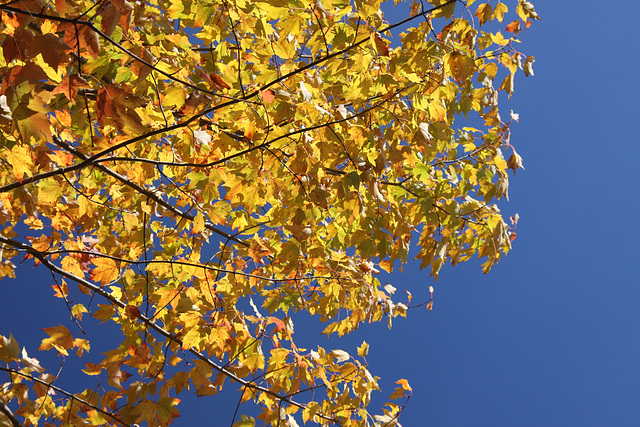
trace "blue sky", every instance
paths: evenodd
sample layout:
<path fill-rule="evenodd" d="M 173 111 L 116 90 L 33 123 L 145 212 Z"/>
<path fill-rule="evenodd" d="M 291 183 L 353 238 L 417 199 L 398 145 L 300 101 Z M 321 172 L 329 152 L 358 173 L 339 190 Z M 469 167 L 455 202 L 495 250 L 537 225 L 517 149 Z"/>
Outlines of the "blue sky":
<path fill-rule="evenodd" d="M 525 167 L 510 184 L 510 203 L 502 207 L 505 214 L 519 213 L 521 218 L 513 251 L 485 277 L 472 265 L 461 265 L 443 272 L 436 286 L 434 312 L 415 312 L 384 338 L 394 344 L 373 346 L 384 373 L 409 378 L 415 393 L 401 421 L 406 426 L 419 425 L 452 426 L 477 425 L 559 426 L 640 425 L 640 296 L 637 241 L 640 237 L 637 217 L 639 184 L 635 164 L 640 155 L 637 133 L 632 130 L 638 110 L 640 56 L 633 42 L 640 8 L 636 2 L 601 3 L 592 1 L 570 2 L 536 1 L 536 9 L 542 18 L 522 37 L 524 53 L 535 55 L 535 78 L 516 78 L 515 93 L 508 107 L 520 114 L 520 123 L 514 125 L 511 141 L 522 156 Z M 429 282 L 413 269 L 403 281 L 421 287 Z"/>
<path fill-rule="evenodd" d="M 355 348 L 365 339 L 371 344 L 370 369 L 381 378 L 382 398 L 393 392 L 393 381 L 406 377 L 415 391 L 400 421 L 405 426 L 621 426 L 640 425 L 640 299 L 638 197 L 640 182 L 636 172 L 640 151 L 635 124 L 640 93 L 640 58 L 637 45 L 637 19 L 640 13 L 638 2 L 552 1 L 539 0 L 534 3 L 541 18 L 523 37 L 522 52 L 535 55 L 535 79 L 518 75 L 511 103 L 502 106 L 505 115 L 511 109 L 520 114 L 520 123 L 513 126 L 511 142 L 524 159 L 525 170 L 510 182 L 510 203 L 502 206 L 505 214 L 519 213 L 518 235 L 511 253 L 486 276 L 475 262 L 444 268 L 437 283 L 434 308 L 430 313 L 424 307 L 410 310 L 408 320 L 398 319 L 390 332 L 384 324 L 363 327 L 355 336 L 337 343 L 320 338 L 319 344 L 328 348 L 341 347 L 355 354 Z M 31 298 L 39 288 L 51 286 L 50 276 L 31 269 L 31 261 L 19 271 L 20 280 L 0 282 L 5 305 L 0 314 L 1 334 L 13 330 L 21 345 L 36 349 L 44 335 L 39 328 L 58 324 L 42 322 L 41 314 L 51 319 L 69 319 L 63 302 Z M 183 417 L 175 425 L 229 425 L 237 397 L 185 400 L 181 410 Z M 393 277 L 400 291 L 404 285 L 418 301 L 426 298 L 428 286 L 433 284 L 427 272 L 408 267 L 405 275 Z M 299 327 L 296 338 L 312 347 L 317 337 L 305 338 Z M 504 2 L 514 8 L 515 1 L 508 0 Z"/>

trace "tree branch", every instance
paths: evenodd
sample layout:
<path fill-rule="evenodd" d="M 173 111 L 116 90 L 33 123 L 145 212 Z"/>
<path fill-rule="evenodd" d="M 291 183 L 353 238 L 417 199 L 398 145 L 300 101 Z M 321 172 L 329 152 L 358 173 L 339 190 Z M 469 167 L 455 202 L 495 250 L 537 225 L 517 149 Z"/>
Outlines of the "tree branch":
<path fill-rule="evenodd" d="M 59 387 L 30 375 L 11 368 L 5 368 L 0 366 L 0 370 L 8 373 L 12 373 L 16 375 L 19 375 L 46 386 L 68 397 L 101 413 L 111 418 L 119 423 L 124 426 L 129 427 L 129 425 L 114 415 L 101 409 L 98 407 L 84 400 L 77 397 L 73 394 L 64 390 Z M 16 425 L 20 424 L 13 424 Z"/>
<path fill-rule="evenodd" d="M 106 155 L 126 146 L 155 136 L 188 126 L 192 122 L 215 111 L 240 102 L 245 102 L 256 96 L 261 92 L 287 79 L 308 69 L 349 51 L 368 41 L 370 37 L 366 37 L 344 49 L 330 54 L 275 79 L 256 90 L 240 98 L 235 98 L 205 110 L 182 122 L 146 133 L 122 142 L 95 154 L 80 163 L 35 175 L 0 187 L 0 193 L 9 191 L 46 178 L 82 169 L 94 164 Z M 356 116 L 356 115 L 347 118 L 298 130 L 234 154 L 218 161 L 202 165 L 187 163 L 177 164 L 185 166 L 198 166 L 203 167 L 217 165 L 234 158 L 265 147 L 280 139 L 323 127 L 327 125 L 346 121 Z M 385 27 L 379 32 L 385 32 L 453 3 L 458 0 L 451 0 L 443 4 L 422 12 L 397 23 Z M 65 18 L 33 13 L 32 16 L 56 20 L 64 22 L 85 23 L 98 32 L 103 34 L 87 21 L 76 21 Z M 16 13 L 28 13 L 22 10 L 6 6 L 0 6 L 0 10 L 6 10 Z M 379 103 L 360 112 L 362 114 L 387 101 L 383 100 Z M 147 66 L 154 67 L 145 61 L 132 54 L 131 55 Z M 191 85 L 200 91 L 201 89 Z M 160 162 L 156 164 L 164 164 Z"/>
<path fill-rule="evenodd" d="M 47 254 L 39 251 L 30 246 L 15 240 L 0 236 L 0 242 L 29 253 L 31 255 L 52 271 L 61 275 L 73 281 L 91 291 L 101 296 L 120 309 L 126 309 L 127 304 L 112 295 L 102 288 L 59 267 L 48 260 Z M 229 379 L 238 383 L 245 387 L 253 389 L 267 394 L 280 401 L 304 409 L 308 406 L 293 400 L 285 396 L 283 396 L 269 389 L 253 383 L 252 381 L 244 380 L 228 369 L 219 365 L 201 352 L 189 347 L 187 351 L 215 370 L 227 376 Z M 165 338 L 183 347 L 183 341 L 176 335 L 169 332 L 149 318 L 141 314 L 136 317 L 146 325 L 146 326 Z M 328 421 L 337 423 L 338 421 L 330 416 L 319 413 L 315 415 Z"/>
<path fill-rule="evenodd" d="M 99 169 L 138 192 L 142 194 L 176 215 L 193 222 L 195 216 L 180 210 L 156 195 L 156 193 L 132 182 L 106 166 L 96 162 L 95 167 Z M 204 226 L 211 231 L 227 239 L 234 241 L 248 247 L 248 244 L 243 240 L 227 233 L 208 222 Z M 55 143 L 83 160 L 87 160 L 88 156 L 80 152 L 62 141 L 61 139 L 54 137 Z"/>
<path fill-rule="evenodd" d="M 4 402 L 0 401 L 0 412 L 2 412 L 10 421 L 14 427 L 21 427 L 20 423 L 10 409 Z"/>

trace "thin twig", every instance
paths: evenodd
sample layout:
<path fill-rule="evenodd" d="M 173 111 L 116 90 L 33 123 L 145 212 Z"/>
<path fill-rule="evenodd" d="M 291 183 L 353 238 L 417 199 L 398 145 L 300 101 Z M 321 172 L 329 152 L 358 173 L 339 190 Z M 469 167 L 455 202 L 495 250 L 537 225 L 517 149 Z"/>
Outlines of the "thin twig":
<path fill-rule="evenodd" d="M 13 247 L 17 249 L 25 251 L 39 260 L 44 265 L 52 271 L 61 275 L 75 282 L 89 290 L 101 296 L 120 309 L 126 309 L 127 304 L 121 300 L 115 297 L 104 289 L 59 267 L 51 262 L 47 257 L 47 254 L 39 251 L 30 246 L 15 240 L 0 236 L 0 242 Z M 302 409 L 306 409 L 307 405 L 293 400 L 269 389 L 252 383 L 253 382 L 241 378 L 233 372 L 219 365 L 201 352 L 193 348 L 189 348 L 187 351 L 215 370 L 225 375 L 231 380 L 236 382 L 248 388 L 265 393 L 282 402 L 298 407 Z M 144 315 L 140 314 L 137 318 L 155 332 L 167 339 L 183 347 L 183 341 L 176 335 L 168 331 Z M 337 423 L 339 421 L 334 418 L 318 412 L 316 416 L 328 421 Z"/>
<path fill-rule="evenodd" d="M 129 427 L 129 425 L 111 413 L 107 412 L 92 404 L 85 400 L 81 399 L 77 397 L 73 394 L 64 390 L 52 384 L 20 371 L 11 368 L 7 368 L 0 366 L 0 370 L 5 372 L 10 373 L 24 377 L 41 384 L 46 386 L 66 396 L 103 414 L 107 416 L 121 424 L 121 425 Z"/>

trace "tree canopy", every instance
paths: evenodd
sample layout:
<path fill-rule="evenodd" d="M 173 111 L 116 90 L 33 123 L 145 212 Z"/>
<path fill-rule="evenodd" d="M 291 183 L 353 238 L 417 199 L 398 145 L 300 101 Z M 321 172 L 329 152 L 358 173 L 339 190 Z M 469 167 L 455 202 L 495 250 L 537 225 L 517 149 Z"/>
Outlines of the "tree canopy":
<path fill-rule="evenodd" d="M 4 323 L 0 344 L 0 358 L 6 381 L 0 388 L 0 425 L 168 425 L 180 415 L 178 404 L 182 395 L 212 396 L 227 387 L 239 389 L 239 402 L 253 402 L 258 409 L 255 419 L 239 410 L 231 425 L 296 426 L 298 422 L 348 426 L 395 425 L 412 388 L 402 379 L 382 410 L 367 408 L 379 379 L 366 369 L 367 342 L 356 351 L 297 348 L 293 323 L 301 310 L 324 324 L 324 334 L 344 336 L 364 324 L 406 316 L 411 297 L 379 282 L 382 272 L 392 273 L 413 260 L 436 278 L 445 261 L 454 264 L 479 256 L 485 273 L 511 248 L 517 216 L 508 225 L 495 202 L 508 196 L 509 172 L 522 167 L 522 160 L 510 143 L 510 124 L 518 115 L 499 113 L 499 98 L 511 97 L 518 69 L 531 76 L 534 58 L 519 51 L 518 38 L 538 16 L 530 2 L 414 1 L 400 20 L 388 23 L 379 0 L 225 0 L 209 2 L 174 0 L 55 0 L 16 0 L 1 4 L 0 107 L 0 277 L 20 277 L 16 261 L 50 270 L 52 278 L 40 297 L 60 298 L 72 317 L 45 327 L 40 348 L 68 358 L 83 358 L 84 374 L 95 378 L 95 386 L 80 391 L 57 387 L 55 370 L 46 370 Z M 92 336 L 82 329 L 89 316 L 103 322 L 102 328 L 121 330 L 121 343 L 102 355 L 90 352 Z"/>

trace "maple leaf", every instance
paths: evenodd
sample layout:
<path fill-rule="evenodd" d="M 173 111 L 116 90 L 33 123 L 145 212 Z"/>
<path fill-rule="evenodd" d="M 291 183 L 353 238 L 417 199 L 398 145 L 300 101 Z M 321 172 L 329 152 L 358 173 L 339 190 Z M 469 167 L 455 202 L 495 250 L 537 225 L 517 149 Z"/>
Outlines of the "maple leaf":
<path fill-rule="evenodd" d="M 475 16 L 479 18 L 481 26 L 482 25 L 484 24 L 491 19 L 492 11 L 492 7 L 489 3 L 484 3 L 479 5 L 476 11 Z"/>
<path fill-rule="evenodd" d="M 374 32 L 371 36 L 376 52 L 381 56 L 389 56 L 389 48 L 386 42 L 383 40 L 378 32 Z"/>
<path fill-rule="evenodd" d="M 230 86 L 225 82 L 221 76 L 214 74 L 210 74 L 208 79 L 216 90 L 221 91 L 225 89 L 230 89 Z"/>
<path fill-rule="evenodd" d="M 270 89 L 262 91 L 261 89 L 259 92 L 262 98 L 264 103 L 269 104 L 270 104 L 274 101 L 275 97 L 275 92 Z"/>
<path fill-rule="evenodd" d="M 92 271 L 91 275 L 93 280 L 97 281 L 104 285 L 104 284 L 108 284 L 118 279 L 120 271 L 115 261 L 109 258 L 100 257 L 96 257 L 91 260 L 95 267 Z"/>
<path fill-rule="evenodd" d="M 12 167 L 14 177 L 21 181 L 25 175 L 29 176 L 32 174 L 32 170 L 34 166 L 33 160 L 31 156 L 31 151 L 28 146 L 16 145 L 9 151 L 7 151 L 7 159 Z"/>
<path fill-rule="evenodd" d="M 520 30 L 521 25 L 521 21 L 514 20 L 507 25 L 506 30 L 506 31 L 511 32 L 515 34 L 518 34 Z"/>
<path fill-rule="evenodd" d="M 10 332 L 9 338 L 0 335 L 0 360 L 1 360 L 7 363 L 10 363 L 19 358 L 20 352 L 20 348 L 17 341 Z"/>
<path fill-rule="evenodd" d="M 89 83 L 81 76 L 77 74 L 73 74 L 64 77 L 60 83 L 51 93 L 54 95 L 60 93 L 64 94 L 71 103 L 77 102 L 78 90 L 83 89 L 90 89 L 91 87 Z"/>
<path fill-rule="evenodd" d="M 54 348 L 63 355 L 68 355 L 68 349 L 73 348 L 73 339 L 69 331 L 66 327 L 60 325 L 57 327 L 52 327 L 43 329 L 50 337 L 42 340 L 39 350 L 49 350 Z"/>

